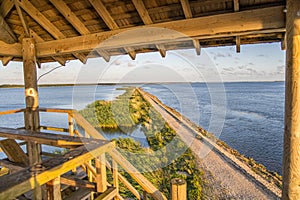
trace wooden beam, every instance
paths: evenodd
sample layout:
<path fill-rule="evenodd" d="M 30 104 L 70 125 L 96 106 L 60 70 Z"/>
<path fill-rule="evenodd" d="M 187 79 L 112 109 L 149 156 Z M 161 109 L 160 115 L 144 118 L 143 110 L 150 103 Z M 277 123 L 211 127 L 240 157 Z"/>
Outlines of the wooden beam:
<path fill-rule="evenodd" d="M 29 31 L 30 37 L 34 38 L 36 42 L 44 42 L 44 39 L 42 38 L 35 32 L 31 29 L 29 29 Z M 58 56 L 52 56 L 53 59 L 57 61 L 60 65 L 65 66 L 66 62 L 67 61 L 63 58 Z"/>
<path fill-rule="evenodd" d="M 21 45 L 20 43 L 8 44 L 0 40 L 0 55 L 5 56 L 22 57 Z"/>
<path fill-rule="evenodd" d="M 110 14 L 107 10 L 103 3 L 102 4 L 101 0 L 89 0 L 89 1 L 96 11 L 100 17 L 101 17 L 108 27 L 112 30 L 118 29 L 119 27 L 114 20 Z"/>
<path fill-rule="evenodd" d="M 146 24 L 152 24 L 153 22 L 143 2 L 144 1 L 138 0 L 132 0 L 132 2 L 134 5 L 136 9 L 139 14 L 140 17 L 144 23 L 144 24 L 148 25 Z"/>
<path fill-rule="evenodd" d="M 8 157 L 9 161 L 16 163 L 25 165 L 25 166 L 29 164 L 29 160 L 28 157 L 20 147 L 18 143 L 15 140 L 11 139 L 0 140 L 0 146 L 3 151 L 6 155 Z"/>
<path fill-rule="evenodd" d="M 240 53 L 240 36 L 237 36 L 236 39 L 236 52 L 239 53 Z"/>
<path fill-rule="evenodd" d="M 25 32 L 25 36 L 26 38 L 30 37 L 30 34 L 28 25 L 23 12 L 20 7 L 18 2 L 19 2 L 18 0 L 14 0 L 14 3 L 18 14 L 20 19 Z"/>
<path fill-rule="evenodd" d="M 60 179 L 61 184 L 63 184 L 76 187 L 85 188 L 91 189 L 92 191 L 96 191 L 95 188 L 96 188 L 96 184 L 94 183 L 89 182 L 84 180 L 79 179 L 72 176 L 68 176 L 64 175 L 66 176 L 62 176 Z"/>
<path fill-rule="evenodd" d="M 90 33 L 86 26 L 84 24 L 71 10 L 67 4 L 62 0 L 50 0 L 50 1 L 56 8 L 65 18 L 68 21 L 72 24 L 79 33 L 83 35 L 88 34 Z"/>
<path fill-rule="evenodd" d="M 47 182 L 46 186 L 47 185 L 48 200 L 60 200 L 62 199 L 61 192 L 60 177 L 57 177 L 52 180 L 48 182 Z"/>
<path fill-rule="evenodd" d="M 97 192 L 101 192 L 102 193 L 106 191 L 107 189 L 107 182 L 106 167 L 106 163 L 105 154 L 101 154 L 98 158 L 95 158 L 96 176 L 96 180 L 97 186 L 96 188 Z"/>
<path fill-rule="evenodd" d="M 125 49 L 125 50 L 128 54 L 132 60 L 135 60 L 136 56 L 136 53 L 134 49 L 135 48 L 127 47 L 123 49 Z"/>
<path fill-rule="evenodd" d="M 239 11 L 239 0 L 233 0 L 233 7 L 235 12 Z"/>
<path fill-rule="evenodd" d="M 191 9 L 189 2 L 189 0 L 180 0 L 181 5 L 186 19 L 189 19 L 193 17 Z"/>
<path fill-rule="evenodd" d="M 286 42 L 287 44 L 286 38 L 286 34 L 283 34 L 283 36 L 281 42 L 281 50 L 286 50 Z"/>
<path fill-rule="evenodd" d="M 300 6 L 299 2 L 292 0 L 287 0 L 286 26 L 287 30 L 286 35 L 287 39 L 286 62 L 286 73 L 285 106 L 284 134 L 283 167 L 283 183 L 282 200 L 295 200 L 300 199 L 300 129 L 300 116 L 299 112 L 300 102 L 300 50 L 300 16 L 299 14 Z"/>
<path fill-rule="evenodd" d="M 116 188 L 117 192 L 118 193 L 119 193 L 119 189 L 118 176 L 119 172 L 118 174 L 118 164 L 113 160 L 112 160 L 113 176 L 113 186 Z M 115 196 L 114 200 L 118 200 Z"/>
<path fill-rule="evenodd" d="M 84 146 L 79 147 L 71 151 L 60 157 L 52 158 L 47 160 L 42 163 L 42 167 L 36 166 L 29 170 L 27 169 L 20 171 L 2 179 L 0 178 L 0 199 L 13 199 L 18 196 L 38 186 L 40 186 L 71 170 L 76 166 L 79 166 L 85 162 L 89 160 L 93 159 L 94 156 L 99 156 L 105 152 L 110 151 L 115 147 L 115 143 L 106 141 L 102 141 L 91 144 L 87 144 Z"/>
<path fill-rule="evenodd" d="M 9 62 L 13 59 L 13 56 L 4 56 L 6 57 L 2 57 L 1 59 L 3 66 L 7 66 Z"/>
<path fill-rule="evenodd" d="M 6 22 L 3 16 L 0 13 L 0 40 L 5 41 L 3 42 L 8 43 L 10 44 L 15 43 L 17 42 L 17 38 L 14 33 Z"/>
<path fill-rule="evenodd" d="M 272 7 L 252 10 L 243 11 L 234 13 L 223 14 L 212 16 L 208 16 L 158 24 L 145 25 L 144 28 L 149 28 L 153 27 L 158 28 L 164 28 L 173 30 L 183 33 L 180 34 L 170 31 L 167 32 L 162 29 L 155 29 L 155 34 L 151 33 L 151 29 L 148 29 L 148 35 L 133 35 L 133 37 L 126 40 L 122 38 L 115 37 L 113 42 L 102 43 L 107 39 L 124 31 L 134 30 L 135 28 L 122 29 L 93 34 L 54 41 L 45 42 L 37 44 L 37 55 L 41 57 L 52 55 L 62 54 L 83 51 L 90 51 L 100 45 L 100 48 L 119 48 L 136 46 L 150 44 L 158 44 L 167 43 L 173 41 L 187 41 L 191 37 L 197 39 L 213 38 L 235 36 L 258 33 L 272 32 L 277 31 L 284 32 L 285 28 L 283 6 Z M 182 34 L 187 35 L 183 38 Z M 211 23 L 207 23 L 208 20 Z"/>
<path fill-rule="evenodd" d="M 201 50 L 200 41 L 196 39 L 194 39 L 193 42 L 193 44 L 195 48 L 197 55 L 200 55 L 201 54 Z"/>
<path fill-rule="evenodd" d="M 94 199 L 97 200 L 109 200 L 114 199 L 114 196 L 115 198 L 118 194 L 117 190 L 115 189 L 117 188 L 111 187 L 109 188 L 104 192 L 101 194 L 96 198 Z"/>
<path fill-rule="evenodd" d="M 164 46 L 165 45 L 156 45 L 157 48 L 163 58 L 166 57 L 166 50 Z"/>
<path fill-rule="evenodd" d="M 35 8 L 29 0 L 21 0 L 23 1 L 19 1 L 19 4 L 27 13 L 29 15 L 39 24 L 46 30 L 56 39 L 61 39 L 66 38 L 60 31 L 57 27 L 53 25 L 50 20 L 45 17 L 37 8 Z"/>
<path fill-rule="evenodd" d="M 89 141 L 84 138 L 72 137 L 71 136 L 54 134 L 34 131 L 28 130 L 23 130 L 7 128 L 0 128 L 0 137 L 12 139 L 28 141 L 37 143 L 42 144 L 51 145 L 49 146 L 66 147 L 74 147 L 82 145 L 84 141 L 87 142 Z"/>
<path fill-rule="evenodd" d="M 1 15 L 5 18 L 11 10 L 13 8 L 14 4 L 13 0 L 3 0 L 0 6 L 0 15 Z"/>
<path fill-rule="evenodd" d="M 10 161 L 1 159 L 0 162 L 0 166 L 8 168 L 13 173 L 20 171 L 24 169 L 24 166 L 21 166 L 15 163 L 11 162 Z"/>
<path fill-rule="evenodd" d="M 100 54 L 98 55 L 100 56 L 107 62 L 108 62 L 110 61 L 110 57 L 109 53 L 105 50 L 103 49 L 97 48 L 94 50 L 98 53 L 96 54 Z"/>

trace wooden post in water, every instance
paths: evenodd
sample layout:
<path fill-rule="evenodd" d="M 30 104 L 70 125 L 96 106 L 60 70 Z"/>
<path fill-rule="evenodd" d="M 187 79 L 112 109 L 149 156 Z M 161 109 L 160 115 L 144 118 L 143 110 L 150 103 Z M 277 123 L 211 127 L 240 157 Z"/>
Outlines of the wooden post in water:
<path fill-rule="evenodd" d="M 24 115 L 25 127 L 26 129 L 35 131 L 39 129 L 39 118 L 38 105 L 39 107 L 38 98 L 37 78 L 36 63 L 36 59 L 35 44 L 34 39 L 30 38 L 24 38 L 22 42 L 23 66 L 24 80 L 25 90 L 26 110 Z M 29 165 L 33 166 L 41 161 L 41 154 L 40 156 L 41 149 L 40 145 L 33 142 L 27 142 L 27 151 L 29 159 Z M 41 187 L 37 185 L 34 191 L 35 193 L 34 195 L 36 200 L 42 199 L 42 191 Z"/>
<path fill-rule="evenodd" d="M 182 179 L 178 178 L 175 178 L 171 180 L 171 200 L 186 200 L 187 194 L 187 188 L 186 181 Z"/>
<path fill-rule="evenodd" d="M 287 38 L 286 63 L 286 76 L 285 115 L 284 138 L 283 170 L 283 185 L 282 200 L 300 200 L 300 109 L 300 40 L 300 4 L 299 0 L 287 0 L 286 34 Z"/>

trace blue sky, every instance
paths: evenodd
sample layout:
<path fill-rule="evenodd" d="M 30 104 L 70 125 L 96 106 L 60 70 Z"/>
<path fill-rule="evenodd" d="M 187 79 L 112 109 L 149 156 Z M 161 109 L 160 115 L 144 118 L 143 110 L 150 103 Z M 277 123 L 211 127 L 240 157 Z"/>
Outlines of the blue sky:
<path fill-rule="evenodd" d="M 41 78 L 39 83 L 44 84 L 52 83 L 56 84 L 63 83 L 84 83 L 107 82 L 138 82 L 189 81 L 193 82 L 246 81 L 283 81 L 285 69 L 285 51 L 282 51 L 279 43 L 271 43 L 273 44 L 241 45 L 241 53 L 236 53 L 234 46 L 228 47 L 202 48 L 200 57 L 196 55 L 195 50 L 168 51 L 166 58 L 161 58 L 159 52 L 142 54 L 138 54 L 136 60 L 131 60 L 128 55 L 113 57 L 108 64 L 102 58 L 98 59 L 89 59 L 85 66 L 78 61 L 71 61 L 66 65 Z M 7 67 L 3 67 L 0 63 L 0 84 L 23 84 L 22 63 L 11 62 Z M 38 69 L 38 77 L 60 64 L 55 63 L 42 64 L 42 69 Z"/>

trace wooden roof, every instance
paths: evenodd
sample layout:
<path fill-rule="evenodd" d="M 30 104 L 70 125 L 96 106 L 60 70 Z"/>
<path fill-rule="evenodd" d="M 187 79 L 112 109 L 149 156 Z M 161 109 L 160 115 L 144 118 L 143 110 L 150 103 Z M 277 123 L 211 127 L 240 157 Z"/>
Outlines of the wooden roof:
<path fill-rule="evenodd" d="M 85 63 L 87 54 L 91 57 L 100 56 L 107 60 L 114 55 L 128 54 L 134 59 L 136 54 L 141 52 L 158 51 L 164 56 L 167 50 L 178 49 L 195 48 L 199 55 L 201 47 L 232 45 L 236 45 L 238 52 L 240 44 L 247 44 L 267 42 L 282 42 L 284 47 L 285 29 L 285 0 L 279 0 L 124 0 L 120 1 L 116 0 L 0 0 L 0 58 L 5 66 L 11 60 L 22 61 L 22 39 L 30 37 L 34 38 L 36 42 L 36 55 L 39 63 L 56 61 L 62 64 L 71 59 L 79 59 Z M 113 41 L 102 43 L 111 36 L 115 36 Z M 127 37 L 115 35 L 127 31 Z"/>

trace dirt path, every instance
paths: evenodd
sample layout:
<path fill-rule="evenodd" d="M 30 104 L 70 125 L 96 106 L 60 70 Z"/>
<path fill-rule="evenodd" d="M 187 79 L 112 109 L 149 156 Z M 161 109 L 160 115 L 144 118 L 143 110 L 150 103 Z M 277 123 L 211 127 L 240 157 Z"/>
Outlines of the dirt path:
<path fill-rule="evenodd" d="M 253 173 L 249 167 L 245 166 L 240 167 L 231 163 L 231 160 L 225 156 L 221 154 L 209 144 L 200 140 L 196 139 L 193 132 L 183 124 L 176 119 L 168 112 L 156 103 L 152 98 L 145 93 L 143 95 L 150 104 L 152 104 L 153 108 L 160 112 L 163 117 L 168 124 L 175 130 L 180 137 L 192 150 L 199 160 L 199 167 L 211 173 L 209 180 L 209 186 L 218 190 L 219 194 L 217 198 L 226 199 L 255 199 L 259 200 L 266 199 L 278 199 L 278 191 L 274 191 L 277 192 L 277 197 L 271 190 L 267 188 L 255 179 L 260 177 L 252 177 L 248 175 Z M 249 171 L 249 173 L 247 172 L 247 167 Z"/>

